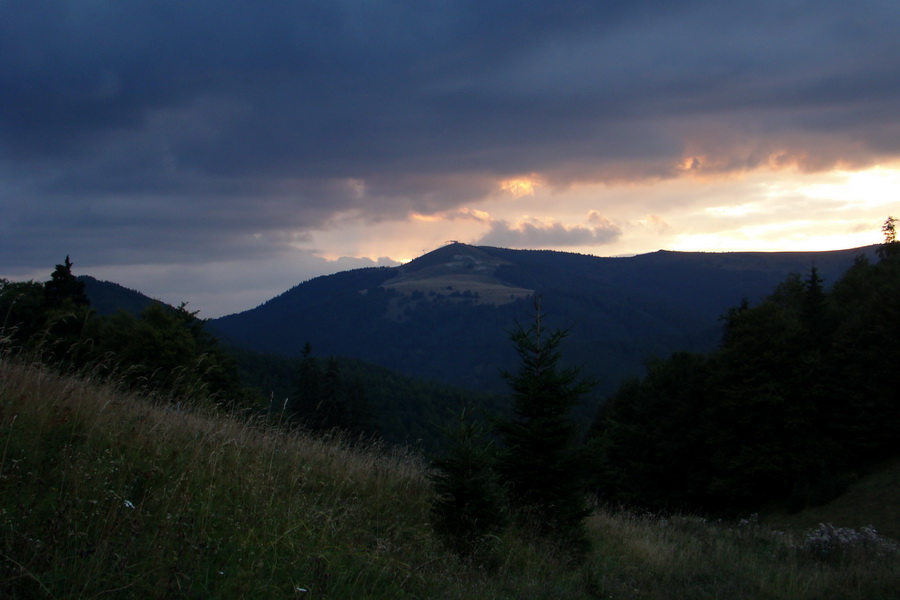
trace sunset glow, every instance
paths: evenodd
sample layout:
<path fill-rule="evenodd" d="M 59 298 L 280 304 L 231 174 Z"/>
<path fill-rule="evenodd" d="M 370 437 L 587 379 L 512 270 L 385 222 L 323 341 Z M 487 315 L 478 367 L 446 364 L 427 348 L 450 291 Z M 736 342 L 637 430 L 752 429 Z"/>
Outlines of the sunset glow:
<path fill-rule="evenodd" d="M 882 207 L 895 210 L 900 207 L 900 166 L 880 167 L 859 171 L 836 171 L 830 174 L 837 181 L 833 183 L 814 184 L 804 188 L 804 192 L 809 198 L 838 200 L 853 206 Z"/>
<path fill-rule="evenodd" d="M 515 197 L 529 196 L 533 196 L 535 192 L 535 182 L 529 179 L 512 179 L 501 182 L 500 186 L 501 190 L 509 193 Z"/>
<path fill-rule="evenodd" d="M 447 3 L 411 11 L 396 2 L 278 3 L 265 12 L 243 4 L 223 13 L 204 0 L 189 4 L 158 0 L 152 12 L 140 3 L 67 3 L 65 17 L 50 3 L 0 3 L 0 39 L 4 40 L 0 87 L 0 278 L 41 280 L 69 253 L 78 273 L 98 275 L 176 304 L 185 299 L 211 317 L 261 302 L 308 278 L 349 268 L 396 264 L 435 249 L 448 240 L 516 248 L 546 248 L 605 256 L 668 250 L 826 250 L 878 243 L 884 218 L 900 215 L 900 91 L 892 78 L 900 51 L 900 15 L 894 3 L 865 0 L 853 5 L 829 1 L 789 8 L 773 0 L 677 3 L 663 11 L 643 0 L 620 5 L 564 1 L 551 16 L 537 6 Z"/>

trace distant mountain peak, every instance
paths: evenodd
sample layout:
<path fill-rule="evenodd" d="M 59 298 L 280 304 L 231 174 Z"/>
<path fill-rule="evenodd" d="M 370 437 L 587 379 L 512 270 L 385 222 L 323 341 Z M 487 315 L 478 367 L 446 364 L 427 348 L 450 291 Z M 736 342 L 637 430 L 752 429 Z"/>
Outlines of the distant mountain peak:
<path fill-rule="evenodd" d="M 508 260 L 494 255 L 482 248 L 454 241 L 419 257 L 397 269 L 397 275 L 383 283 L 383 287 L 395 290 L 407 295 L 419 292 L 433 298 L 445 296 L 469 298 L 479 303 L 503 304 L 533 294 L 533 290 L 523 288 L 502 280 L 495 275 L 500 266 L 512 264 Z"/>
<path fill-rule="evenodd" d="M 481 248 L 455 241 L 451 241 L 445 245 L 422 255 L 398 268 L 401 273 L 411 273 L 426 268 L 441 266 L 449 268 L 455 268 L 469 264 L 499 264 L 508 262 L 489 254 Z"/>

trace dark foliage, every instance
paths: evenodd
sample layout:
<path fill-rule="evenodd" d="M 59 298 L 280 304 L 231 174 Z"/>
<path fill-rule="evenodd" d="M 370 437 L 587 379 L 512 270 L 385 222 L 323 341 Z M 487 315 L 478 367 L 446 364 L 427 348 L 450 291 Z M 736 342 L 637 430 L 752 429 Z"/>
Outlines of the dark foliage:
<path fill-rule="evenodd" d="M 51 308 L 58 308 L 68 305 L 79 307 L 85 307 L 90 304 L 85 292 L 85 284 L 74 276 L 72 272 L 73 264 L 67 254 L 63 264 L 58 264 L 51 275 L 51 279 L 44 285 L 44 289 L 47 305 Z"/>
<path fill-rule="evenodd" d="M 76 279 L 71 271 L 73 264 L 67 255 L 63 264 L 58 264 L 46 283 L 0 281 L 0 312 L 3 316 L 1 338 L 10 349 L 39 351 L 45 359 L 75 367 L 82 365 L 89 353 L 92 330 L 90 303 L 84 292 L 84 284 Z"/>
<path fill-rule="evenodd" d="M 479 559 L 486 558 L 490 551 L 494 537 L 504 528 L 508 521 L 504 494 L 495 471 L 496 453 L 481 425 L 469 418 L 465 410 L 459 413 L 455 427 L 446 432 L 447 446 L 443 455 L 435 460 L 430 478 L 433 483 L 437 497 L 432 506 L 433 528 L 451 548 L 466 558 Z"/>
<path fill-rule="evenodd" d="M 8 346 L 19 347 L 28 341 L 37 339 L 44 327 L 48 317 L 44 284 L 37 282 L 10 282 L 6 280 L 0 280 L 0 316 L 2 316 L 2 339 Z"/>
<path fill-rule="evenodd" d="M 91 307 L 99 316 L 107 316 L 122 311 L 138 316 L 142 311 L 152 304 L 160 302 L 141 293 L 112 282 L 99 280 L 90 276 L 81 275 L 77 278 L 85 284 L 85 292 L 89 299 Z"/>
<path fill-rule="evenodd" d="M 574 544 L 584 543 L 582 520 L 588 513 L 585 507 L 581 462 L 582 455 L 578 440 L 578 429 L 569 414 L 578 401 L 592 386 L 591 382 L 580 378 L 578 368 L 560 368 L 560 344 L 568 333 L 561 330 L 546 331 L 540 301 L 537 300 L 533 322 L 528 328 L 517 327 L 510 336 L 521 359 L 518 372 L 504 374 L 511 387 L 513 401 L 512 418 L 500 421 L 495 429 L 506 446 L 499 465 L 500 476 L 509 487 L 511 503 L 530 514 L 549 531 Z"/>
<path fill-rule="evenodd" d="M 592 431 L 594 445 L 603 450 L 594 463 L 594 488 L 610 502 L 624 502 L 654 509 L 704 510 L 722 512 L 748 510 L 772 501 L 781 501 L 789 510 L 824 502 L 841 493 L 847 482 L 874 463 L 897 456 L 900 418 L 895 369 L 900 362 L 900 302 L 900 258 L 888 233 L 877 264 L 862 257 L 827 291 L 816 267 L 810 269 L 807 278 L 791 275 L 765 300 L 752 308 L 748 302 L 726 313 L 721 346 L 707 356 L 680 354 L 649 364 L 646 378 L 625 384 L 599 412 Z"/>
<path fill-rule="evenodd" d="M 156 390 L 183 398 L 198 397 L 210 398 L 231 408 L 256 408 L 260 402 L 257 397 L 241 388 L 234 360 L 221 349 L 216 338 L 207 332 L 202 321 L 183 304 L 174 309 L 160 303 L 152 303 L 137 316 L 121 311 L 103 319 L 97 347 L 107 357 L 120 380 L 132 386 Z"/>
<path fill-rule="evenodd" d="M 603 474 L 602 481 L 595 484 L 603 497 L 621 503 L 643 505 L 664 509 L 698 505 L 706 497 L 698 491 L 698 482 L 709 479 L 709 466 L 704 464 L 708 432 L 697 426 L 697 420 L 704 412 L 708 398 L 709 360 L 701 354 L 677 353 L 667 360 L 657 360 L 648 364 L 648 373 L 643 380 L 635 378 L 622 386 L 613 399 L 601 409 L 593 432 L 592 445 L 600 449 L 593 458 L 595 469 Z"/>
<path fill-rule="evenodd" d="M 307 343 L 300 361 L 294 394 L 285 404 L 288 418 L 314 431 L 328 431 L 336 429 L 360 436 L 372 436 L 378 433 L 372 409 L 368 401 L 365 390 L 359 381 L 345 377 L 336 358 L 330 357 L 326 362 L 324 370 L 317 358 L 313 356 L 311 346 Z"/>
<path fill-rule="evenodd" d="M 230 408 L 256 408 L 260 402 L 253 393 L 240 387 L 234 361 L 225 354 L 200 320 L 183 305 L 174 308 L 152 301 L 137 315 L 122 311 L 108 316 L 99 316 L 92 308 L 85 292 L 86 282 L 75 277 L 71 270 L 73 265 L 68 256 L 63 264 L 57 265 L 47 283 L 20 283 L 0 282 L 0 308 L 4 315 L 2 332 L 3 350 L 10 352 L 27 352 L 31 356 L 70 371 L 89 369 L 92 374 L 106 374 L 121 384 L 154 392 L 178 401 L 211 400 Z"/>
<path fill-rule="evenodd" d="M 352 358 L 335 356 L 327 359 L 336 363 L 343 381 L 353 390 L 363 394 L 372 413 L 373 427 L 385 441 L 393 444 L 414 446 L 429 454 L 442 453 L 444 441 L 441 431 L 453 425 L 451 415 L 467 404 L 478 406 L 489 412 L 502 414 L 504 409 L 503 399 L 500 394 L 478 393 L 436 382 L 418 379 L 390 369 Z M 269 413 L 277 420 L 284 420 L 298 391 L 302 358 L 257 353 L 242 348 L 228 347 L 226 351 L 236 359 L 242 385 L 256 390 L 265 398 Z"/>

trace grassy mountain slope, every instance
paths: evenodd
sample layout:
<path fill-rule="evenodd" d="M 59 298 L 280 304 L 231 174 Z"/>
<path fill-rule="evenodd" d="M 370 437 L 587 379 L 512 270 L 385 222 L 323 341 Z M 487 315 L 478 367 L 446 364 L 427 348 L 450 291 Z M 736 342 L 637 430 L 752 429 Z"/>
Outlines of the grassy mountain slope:
<path fill-rule="evenodd" d="M 489 304 L 500 305 L 531 296 L 535 290 L 520 287 L 503 280 L 497 276 L 498 269 L 511 263 L 480 248 L 454 243 L 420 257 L 396 270 L 397 274 L 383 283 L 384 287 L 409 295 L 417 293 L 429 296 L 445 295 L 456 290 L 461 298 L 472 298 L 475 304 Z"/>
<path fill-rule="evenodd" d="M 826 546 L 795 532 L 776 533 L 751 521 L 730 525 L 693 518 L 634 515 L 599 510 L 587 521 L 593 549 L 582 563 L 573 564 L 549 542 L 537 539 L 522 528 L 512 528 L 499 540 L 492 560 L 482 566 L 461 561 L 441 547 L 428 525 L 431 490 L 424 465 L 415 457 L 378 448 L 350 448 L 338 442 L 287 434 L 219 415 L 180 412 L 167 405 L 9 360 L 0 358 L 0 595 L 5 598 L 413 598 L 732 598 L 736 599 L 895 598 L 900 585 L 900 562 L 885 540 L 864 543 L 845 541 Z"/>

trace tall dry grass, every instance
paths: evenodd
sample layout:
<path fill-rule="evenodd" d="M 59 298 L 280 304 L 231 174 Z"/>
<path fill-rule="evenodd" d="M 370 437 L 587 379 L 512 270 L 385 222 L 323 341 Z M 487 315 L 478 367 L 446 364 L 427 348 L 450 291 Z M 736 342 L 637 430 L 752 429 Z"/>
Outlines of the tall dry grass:
<path fill-rule="evenodd" d="M 351 445 L 340 439 L 323 440 L 209 413 L 181 411 L 120 393 L 114 387 L 56 375 L 46 369 L 7 363 L 2 365 L 0 417 L 0 480 L 5 495 L 0 519 L 5 589 L 11 593 L 25 589 L 65 591 L 64 597 L 88 597 L 115 590 L 154 595 L 239 593 L 250 585 L 261 591 L 339 588 L 343 579 L 382 580 L 393 586 L 395 571 L 414 570 L 417 565 L 400 564 L 396 557 L 417 554 L 412 548 L 433 543 L 424 526 L 428 507 L 428 489 L 420 459 L 381 447 Z"/>
<path fill-rule="evenodd" d="M 801 532 L 776 533 L 754 521 L 728 524 L 687 517 L 663 517 L 597 509 L 587 524 L 594 549 L 580 562 L 573 561 L 565 551 L 517 526 L 498 538 L 489 561 L 469 563 L 444 550 L 428 525 L 431 496 L 425 465 L 416 455 L 378 445 L 353 443 L 336 436 L 326 440 L 202 409 L 182 411 L 172 404 L 121 392 L 112 384 L 60 375 L 45 367 L 0 358 L 0 597 L 7 598 L 574 598 L 896 598 L 900 583 L 897 553 L 849 544 L 829 557 L 810 551 Z"/>

